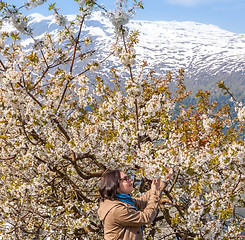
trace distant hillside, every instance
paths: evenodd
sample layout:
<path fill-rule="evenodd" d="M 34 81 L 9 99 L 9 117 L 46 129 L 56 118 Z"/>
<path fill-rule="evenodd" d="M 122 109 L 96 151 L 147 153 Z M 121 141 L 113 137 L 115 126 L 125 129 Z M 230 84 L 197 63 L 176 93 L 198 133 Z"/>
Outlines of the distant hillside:
<path fill-rule="evenodd" d="M 154 69 L 158 75 L 164 76 L 169 70 L 176 74 L 181 67 L 185 70 L 185 76 L 187 87 L 194 92 L 198 89 L 210 90 L 215 97 L 219 97 L 220 93 L 216 85 L 219 80 L 225 80 L 226 84 L 230 89 L 241 101 L 245 101 L 245 34 L 237 34 L 223 30 L 213 25 L 208 25 L 192 22 L 177 22 L 173 21 L 169 22 L 163 21 L 136 21 L 132 20 L 127 26 L 131 29 L 137 29 L 140 33 L 140 41 L 136 48 L 138 63 L 145 59 L 148 63 L 147 69 Z M 95 48 L 96 52 L 93 57 L 97 59 L 102 59 L 107 55 L 111 45 L 115 40 L 114 29 L 110 21 L 99 12 L 95 12 L 89 20 L 85 24 L 83 34 L 92 37 L 93 43 L 89 48 Z M 31 29 L 33 27 L 36 38 L 41 38 L 45 32 L 50 32 L 53 36 L 57 36 L 59 27 L 54 21 L 53 16 L 45 17 L 39 14 L 33 14 L 29 16 Z M 111 56 L 104 64 L 100 71 L 104 79 L 110 79 L 109 68 L 119 66 L 119 62 L 115 56 Z M 29 38 L 24 38 L 22 43 L 27 49 L 33 41 Z M 80 62 L 75 66 L 75 70 L 81 70 L 84 63 Z M 76 16 L 68 15 L 69 20 L 74 20 Z M 5 30 L 11 30 L 11 26 L 5 26 Z M 92 61 L 91 57 L 88 61 Z"/>

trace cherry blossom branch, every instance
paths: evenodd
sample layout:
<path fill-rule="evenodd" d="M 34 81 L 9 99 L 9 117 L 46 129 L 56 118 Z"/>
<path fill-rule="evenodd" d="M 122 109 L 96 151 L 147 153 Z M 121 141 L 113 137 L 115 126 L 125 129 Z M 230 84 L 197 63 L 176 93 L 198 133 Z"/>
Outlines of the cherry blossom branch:
<path fill-rule="evenodd" d="M 99 8 L 106 12 L 108 12 L 106 8 L 105 8 L 101 5 L 99 5 L 96 1 L 92 0 L 93 3 Z"/>
<path fill-rule="evenodd" d="M 100 169 L 104 172 L 106 170 L 106 166 L 97 161 L 96 157 L 94 156 L 96 155 L 92 155 L 88 153 L 86 154 L 81 154 L 83 155 L 78 154 L 77 157 L 78 161 L 79 160 L 83 159 L 87 157 L 92 159 L 93 161 L 99 168 Z"/>
<path fill-rule="evenodd" d="M 238 181 L 233 188 L 231 192 L 231 194 L 234 194 L 236 190 L 239 186 L 241 182 L 242 177 L 242 173 L 240 171 L 239 173 L 239 177 Z"/>
<path fill-rule="evenodd" d="M 36 87 L 42 80 L 45 76 L 49 69 L 49 67 L 47 67 L 43 72 L 42 76 L 40 78 L 34 85 L 32 88 L 32 90 L 36 88 Z"/>
<path fill-rule="evenodd" d="M 5 157 L 0 157 L 0 161 L 6 161 L 15 159 L 17 156 L 17 154 L 14 155 L 10 157 L 4 158 Z"/>
<path fill-rule="evenodd" d="M 123 28 L 123 26 L 121 26 L 122 36 L 123 41 L 126 54 L 127 52 L 128 54 L 128 49 L 127 48 L 125 36 Z M 133 83 L 134 81 L 134 79 L 131 65 L 130 64 L 126 65 L 128 66 L 130 72 L 130 76 Z"/>
<path fill-rule="evenodd" d="M 90 70 L 90 68 L 88 68 L 86 69 L 80 73 L 75 76 L 71 77 L 71 81 L 72 80 L 77 77 L 82 75 Z M 107 56 L 103 59 L 100 61 L 99 60 L 99 64 L 100 64 L 107 60 L 110 56 L 114 54 L 114 51 L 113 51 L 111 52 L 110 52 L 108 56 Z M 95 51 L 93 51 L 89 52 L 89 53 L 93 54 Z M 92 82 L 90 83 L 94 86 L 95 86 Z"/>
<path fill-rule="evenodd" d="M 81 22 L 77 38 L 75 42 L 75 46 L 74 47 L 72 61 L 70 67 L 69 73 L 71 73 L 68 75 L 72 76 L 72 73 L 75 59 L 77 48 L 79 41 L 81 33 L 82 28 L 85 18 L 86 15 L 84 15 L 82 19 L 82 22 Z M 68 86 L 68 85 L 70 81 L 70 79 L 68 79 L 66 84 L 62 95 L 60 100 L 56 111 L 58 112 L 62 102 L 65 96 Z"/>
<path fill-rule="evenodd" d="M 59 129 L 63 134 L 67 140 L 68 141 L 70 141 L 70 138 L 67 132 L 64 128 L 55 117 L 50 116 L 51 120 L 52 121 L 57 125 Z M 25 92 L 41 107 L 44 106 L 28 91 Z M 24 88 L 19 82 L 18 85 L 22 87 L 23 88 Z"/>
<path fill-rule="evenodd" d="M 41 52 L 41 54 L 44 60 L 46 67 L 49 68 L 49 65 L 48 64 L 45 56 L 42 49 L 40 50 Z"/>
<path fill-rule="evenodd" d="M 54 68 L 62 64 L 62 63 L 66 63 L 70 61 L 71 60 L 71 56 L 70 58 L 68 58 L 61 63 L 62 62 L 59 62 L 55 64 L 55 62 L 54 62 L 50 65 L 49 65 L 46 63 L 47 67 L 46 68 L 43 72 L 41 77 L 40 78 L 34 85 L 32 88 L 32 90 L 36 88 L 36 87 L 42 80 L 46 75 L 49 70 L 50 69 Z M 46 60 L 44 61 L 46 62 Z M 56 61 L 58 61 L 57 59 Z"/>
<path fill-rule="evenodd" d="M 70 75 L 72 75 L 72 74 L 74 63 L 75 58 L 78 44 L 79 42 L 80 37 L 82 28 L 83 26 L 86 15 L 85 14 L 82 18 L 82 19 L 79 30 L 75 43 L 75 44 L 73 52 L 72 62 L 71 63 L 69 73 L 70 71 Z"/>
<path fill-rule="evenodd" d="M 139 119 L 138 102 L 136 97 L 134 104 L 135 103 L 136 119 L 136 125 L 137 137 L 137 141 L 138 147 L 140 150 L 141 146 L 141 143 L 139 131 Z M 125 36 L 123 30 L 123 26 L 121 26 L 121 30 L 123 34 L 122 33 L 122 37 L 124 45 L 124 47 L 127 54 L 128 52 L 128 51 L 126 43 Z M 128 66 L 130 72 L 130 76 L 133 83 L 134 81 L 134 79 L 131 65 L 130 64 L 126 65 Z"/>
<path fill-rule="evenodd" d="M 63 155 L 63 158 L 68 160 L 76 164 L 76 161 L 79 160 L 83 160 L 89 158 L 87 159 L 92 159 L 93 163 L 98 166 L 101 171 L 102 172 L 90 173 L 87 174 L 93 174 L 95 178 L 96 177 L 100 177 L 106 169 L 106 166 L 105 166 L 99 162 L 97 160 L 95 155 L 89 153 L 81 154 L 75 154 L 73 151 L 72 157 L 71 157 L 67 155 Z"/>
<path fill-rule="evenodd" d="M 48 164 L 48 168 L 52 171 L 58 174 L 59 178 L 60 177 L 66 181 L 70 184 L 71 184 L 71 185 L 76 193 L 80 197 L 86 202 L 89 203 L 87 202 L 92 202 L 91 200 L 86 197 L 75 183 L 64 173 L 55 166 Z M 35 155 L 34 157 L 38 160 L 44 163 L 47 163 L 39 157 Z"/>
<path fill-rule="evenodd" d="M 229 88 L 225 86 L 224 81 L 223 79 L 222 81 L 218 82 L 217 85 L 224 93 L 225 91 L 227 95 L 228 93 L 234 101 L 235 103 L 239 103 L 238 102 L 235 98 L 233 94 L 230 92 Z"/>
<path fill-rule="evenodd" d="M 186 235 L 190 236 L 194 237 L 196 235 L 192 233 L 188 231 L 189 232 L 183 231 L 182 232 L 179 228 L 178 230 L 178 226 L 175 226 L 177 225 L 172 223 L 172 218 L 170 214 L 169 209 L 165 208 L 164 206 L 160 205 L 160 208 L 163 214 L 163 216 L 160 216 L 155 219 L 155 221 L 160 221 L 164 219 L 165 219 L 168 225 L 172 228 L 174 232 L 168 235 L 164 236 L 164 238 L 168 236 L 175 235 L 176 235 L 177 239 L 182 239 L 183 235 L 181 234 L 188 234 Z M 185 239 L 184 237 L 183 239 Z"/>
<path fill-rule="evenodd" d="M 38 145 L 40 141 L 38 141 L 35 143 L 31 140 L 27 133 L 25 128 L 25 124 L 20 115 L 19 117 L 19 121 L 21 122 L 21 126 L 23 130 L 24 134 L 29 142 L 33 145 Z"/>
<path fill-rule="evenodd" d="M 170 194 L 177 181 L 180 173 L 180 169 L 178 169 L 177 173 L 171 186 L 169 190 L 168 190 L 169 192 Z"/>
<path fill-rule="evenodd" d="M 71 158 L 67 156 L 64 156 L 62 157 L 70 161 L 73 166 L 75 169 L 78 175 L 82 178 L 88 180 L 88 179 L 101 177 L 103 173 L 102 171 L 100 172 L 87 172 L 86 174 L 82 173 L 84 172 L 82 171 L 80 165 L 79 167 L 77 163 L 77 159 L 76 157 L 74 152 L 72 159 Z M 89 158 L 92 156 L 83 155 L 85 156 L 79 158 L 79 159 L 83 160 L 87 158 Z"/>
<path fill-rule="evenodd" d="M 55 172 L 61 177 L 63 178 L 70 183 L 74 190 L 78 195 L 79 196 L 87 203 L 89 202 L 93 202 L 91 200 L 86 197 L 75 183 L 66 175 L 61 171 L 56 168 L 58 167 L 52 166 L 53 167 L 49 166 L 50 170 L 54 171 Z"/>
<path fill-rule="evenodd" d="M 163 190 L 165 194 L 173 204 L 174 200 L 169 191 L 165 189 Z M 180 215 L 183 219 L 185 219 L 184 215 L 182 211 L 178 205 L 176 204 L 172 205 L 177 209 Z"/>
<path fill-rule="evenodd" d="M 7 69 L 3 63 L 1 59 L 0 58 L 0 63 L 2 66 L 4 70 L 2 71 L 6 71 Z"/>
<path fill-rule="evenodd" d="M 51 121 L 53 121 L 57 126 L 62 133 L 65 137 L 68 142 L 69 142 L 71 138 L 70 137 L 67 132 L 57 119 L 55 117 L 51 117 Z"/>

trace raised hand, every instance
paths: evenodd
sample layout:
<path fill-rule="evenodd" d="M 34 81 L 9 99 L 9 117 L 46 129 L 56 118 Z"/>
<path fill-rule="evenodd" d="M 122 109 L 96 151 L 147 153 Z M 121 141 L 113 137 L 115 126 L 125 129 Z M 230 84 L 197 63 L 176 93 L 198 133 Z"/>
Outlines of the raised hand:
<path fill-rule="evenodd" d="M 159 190 L 160 186 L 160 182 L 161 182 L 160 178 L 156 179 L 155 178 L 152 182 L 151 187 L 152 190 Z"/>

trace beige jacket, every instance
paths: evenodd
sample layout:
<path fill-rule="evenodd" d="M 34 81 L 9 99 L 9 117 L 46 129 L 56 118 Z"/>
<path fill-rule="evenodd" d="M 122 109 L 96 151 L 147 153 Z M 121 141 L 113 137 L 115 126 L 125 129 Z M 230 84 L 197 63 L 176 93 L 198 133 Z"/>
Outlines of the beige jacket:
<path fill-rule="evenodd" d="M 141 226 L 148 224 L 153 221 L 157 213 L 158 205 L 164 185 L 161 183 L 160 190 L 154 191 L 150 190 L 144 195 L 139 198 L 135 198 L 134 201 L 135 206 L 139 211 L 129 204 L 116 200 L 115 201 L 107 200 L 101 202 L 98 211 L 99 219 L 104 222 L 104 236 L 105 240 L 142 240 L 143 238 L 141 228 Z"/>

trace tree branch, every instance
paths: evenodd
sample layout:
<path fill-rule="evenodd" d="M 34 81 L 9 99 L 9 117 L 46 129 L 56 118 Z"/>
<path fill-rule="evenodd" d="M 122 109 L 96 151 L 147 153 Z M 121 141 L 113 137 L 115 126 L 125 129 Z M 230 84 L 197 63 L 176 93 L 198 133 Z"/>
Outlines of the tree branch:
<path fill-rule="evenodd" d="M 86 15 L 83 15 L 82 22 L 81 22 L 77 38 L 75 42 L 75 44 L 73 54 L 72 61 L 71 63 L 69 73 L 70 71 L 70 75 L 72 75 L 72 74 L 74 63 L 75 58 L 76 54 L 77 48 L 79 41 L 81 33 L 82 27 L 83 26 Z"/>
<path fill-rule="evenodd" d="M 163 190 L 165 194 L 169 199 L 173 204 L 173 198 L 170 194 L 170 192 L 165 189 Z M 178 211 L 180 215 L 183 219 L 185 219 L 184 215 L 182 211 L 178 205 L 173 205 Z"/>
<path fill-rule="evenodd" d="M 43 73 L 41 77 L 35 84 L 32 88 L 32 90 L 36 88 L 36 87 L 42 80 L 48 71 L 49 69 L 49 67 L 47 67 Z"/>
<path fill-rule="evenodd" d="M 74 64 L 74 62 L 76 54 L 77 48 L 79 41 L 79 40 L 81 33 L 82 28 L 86 15 L 84 15 L 82 19 L 82 22 L 81 22 L 77 38 L 75 42 L 75 44 L 73 54 L 72 61 L 70 67 L 70 71 L 69 69 L 70 76 L 72 76 L 72 72 Z M 69 83 L 71 79 L 69 79 L 66 84 L 61 98 L 60 100 L 56 111 L 58 112 L 62 102 L 65 96 L 68 86 Z"/>
<path fill-rule="evenodd" d="M 23 121 L 21 116 L 18 117 L 20 122 L 21 122 L 21 126 L 23 130 L 24 134 L 29 142 L 33 145 L 38 145 L 40 142 L 40 140 L 36 140 L 38 141 L 35 143 L 31 140 L 26 131 L 25 126 L 25 122 Z"/>
<path fill-rule="evenodd" d="M 72 158 L 66 155 L 65 155 L 62 157 L 70 161 L 79 176 L 84 179 L 89 179 L 97 177 L 97 178 L 102 176 L 102 175 L 106 169 L 106 167 L 102 164 L 97 161 L 95 156 L 88 153 L 87 154 L 83 154 L 77 155 L 73 152 L 73 154 Z M 82 171 L 80 166 L 77 164 L 77 160 L 82 160 L 87 158 L 92 159 L 92 161 L 102 170 L 99 172 L 86 172 L 86 174 Z"/>
<path fill-rule="evenodd" d="M 172 190 L 178 179 L 178 177 L 180 173 L 180 169 L 178 169 L 177 173 L 173 182 L 169 190 L 168 189 L 169 193 L 171 193 Z"/>
<path fill-rule="evenodd" d="M 0 63 L 4 70 L 5 72 L 7 69 L 3 63 L 1 59 L 0 58 Z"/>
<path fill-rule="evenodd" d="M 91 200 L 86 197 L 75 183 L 64 173 L 55 166 L 50 166 L 48 163 L 48 168 L 53 172 L 57 173 L 59 176 L 60 177 L 70 183 L 77 195 L 83 199 L 86 203 L 91 202 Z M 36 159 L 44 163 L 46 163 L 46 162 L 37 156 L 34 156 Z"/>
<path fill-rule="evenodd" d="M 71 141 L 69 140 L 71 139 L 67 132 L 64 128 L 59 122 L 56 118 L 51 118 L 51 122 L 52 120 L 57 126 L 62 133 L 65 137 L 67 141 Z"/>
<path fill-rule="evenodd" d="M 15 156 L 8 157 L 6 158 L 0 157 L 0 161 L 6 161 L 15 159 L 17 156 L 17 154 L 13 155 Z"/>

